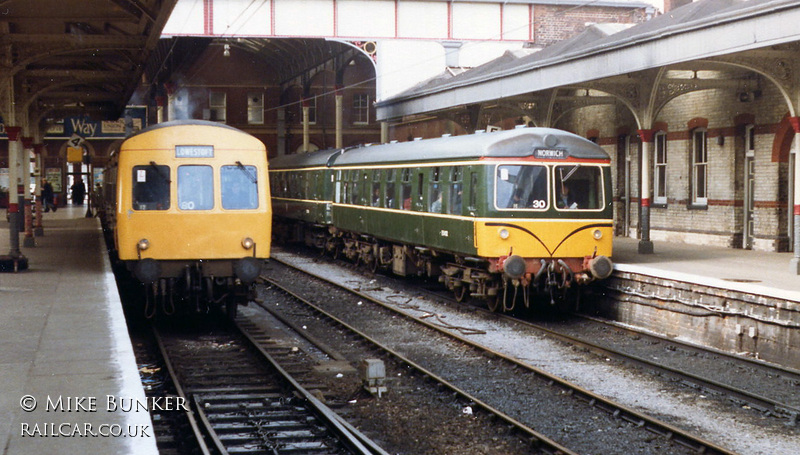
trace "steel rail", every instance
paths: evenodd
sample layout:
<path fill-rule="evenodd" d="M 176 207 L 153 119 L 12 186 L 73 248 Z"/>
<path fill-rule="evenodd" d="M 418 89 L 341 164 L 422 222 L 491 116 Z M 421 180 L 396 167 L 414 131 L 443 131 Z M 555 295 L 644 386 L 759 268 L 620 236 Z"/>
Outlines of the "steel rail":
<path fill-rule="evenodd" d="M 770 398 L 711 379 L 657 363 L 653 361 L 579 338 L 561 333 L 535 323 L 504 314 L 491 312 L 485 308 L 477 306 L 473 308 L 482 313 L 492 315 L 500 319 L 523 325 L 559 341 L 574 345 L 594 353 L 625 362 L 632 365 L 647 368 L 659 374 L 680 380 L 710 392 L 727 395 L 731 400 L 741 402 L 759 411 L 787 418 L 790 425 L 796 424 L 800 418 L 800 408 L 776 401 Z M 601 324 L 608 325 L 620 330 L 668 343 L 678 345 L 699 352 L 706 352 L 749 364 L 756 368 L 772 370 L 779 374 L 790 376 L 795 380 L 800 381 L 800 374 L 788 369 L 767 365 L 763 363 L 717 351 L 661 337 L 613 324 L 581 314 L 576 314 L 576 316 Z M 422 289 L 432 295 L 457 303 L 449 296 Z"/>
<path fill-rule="evenodd" d="M 308 404 L 314 414 L 328 425 L 329 429 L 338 437 L 340 442 L 355 453 L 362 455 L 389 455 L 368 438 L 354 429 L 294 379 L 254 337 L 235 320 L 234 326 L 247 341 L 279 375 L 292 391 Z M 228 452 L 223 443 L 218 436 L 196 396 L 191 401 L 187 398 L 181 387 L 173 366 L 169 358 L 169 353 L 158 331 L 153 327 L 161 353 L 174 384 L 179 393 L 190 402 L 197 413 L 199 419 L 203 424 L 218 453 L 227 454 Z M 199 428 L 195 419 L 190 416 L 192 423 L 198 428 L 194 433 L 199 435 Z M 211 454 L 206 445 L 203 443 L 204 454 Z"/>
<path fill-rule="evenodd" d="M 323 419 L 331 424 L 332 428 L 345 442 L 359 453 L 370 455 L 389 455 L 384 450 L 360 433 L 351 431 L 355 429 L 350 425 L 345 423 L 338 415 L 295 380 L 253 336 L 237 322 L 234 321 L 235 326 L 258 351 L 283 377 L 300 396 L 312 405 L 316 413 Z"/>
<path fill-rule="evenodd" d="M 158 347 L 166 369 L 176 390 L 176 395 L 183 398 L 185 404 L 190 402 L 182 387 L 159 331 L 151 323 L 150 327 Z M 198 443 L 199 448 L 203 455 L 211 455 L 211 452 L 206 444 L 202 433 L 192 411 L 188 408 L 185 412 L 194 436 Z M 217 444 L 219 441 L 214 433 L 207 431 L 208 436 L 211 437 L 218 449 L 221 447 Z M 206 429 L 210 428 L 201 413 L 201 418 L 205 421 Z"/>
<path fill-rule="evenodd" d="M 266 282 L 312 308 L 316 312 L 352 332 L 423 375 L 441 384 L 459 396 L 514 427 L 518 431 L 528 436 L 530 444 L 538 448 L 553 451 L 547 452 L 555 455 L 579 455 L 574 452 L 490 405 L 451 383 L 396 351 L 380 342 L 307 300 L 292 291 L 287 289 L 269 278 L 260 277 Z M 263 303 L 255 302 L 260 306 L 274 316 L 280 317 Z M 369 297 L 363 297 L 370 300 Z"/>
<path fill-rule="evenodd" d="M 300 268 L 281 260 L 274 254 L 271 259 L 343 290 L 417 322 L 431 329 L 446 335 L 472 347 L 504 360 L 541 378 L 547 382 L 558 385 L 573 395 L 579 397 L 587 403 L 654 433 L 668 438 L 688 448 L 707 454 L 735 455 L 736 453 L 714 443 L 694 435 L 680 428 L 639 412 L 634 409 L 590 391 L 545 371 L 522 362 L 501 352 L 492 349 L 459 335 L 443 329 L 439 326 L 397 310 L 390 302 L 385 302 L 371 295 L 345 287 L 341 284 L 313 272 Z M 283 289 L 283 287 L 272 281 L 267 280 L 276 287 Z M 331 316 L 335 321 L 340 322 L 337 318 Z M 320 309 L 321 314 L 327 314 Z M 344 322 L 340 323 L 346 326 Z"/>

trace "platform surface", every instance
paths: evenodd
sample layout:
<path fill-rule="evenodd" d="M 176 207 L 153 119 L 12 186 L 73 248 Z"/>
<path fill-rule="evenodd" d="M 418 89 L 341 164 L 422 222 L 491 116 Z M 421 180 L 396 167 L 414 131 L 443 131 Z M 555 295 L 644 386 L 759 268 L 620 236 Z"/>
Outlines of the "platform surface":
<path fill-rule="evenodd" d="M 614 253 L 612 258 L 615 263 L 615 270 L 639 273 L 671 280 L 699 284 L 793 301 L 800 302 L 800 276 L 790 273 L 790 262 L 794 253 L 781 253 L 757 251 L 654 241 L 654 254 L 638 254 L 639 241 L 635 239 L 616 237 L 614 241 Z"/>
<path fill-rule="evenodd" d="M 151 419 L 147 410 L 123 412 L 120 403 L 129 409 L 131 404 L 145 400 L 118 293 L 108 260 L 98 220 L 85 217 L 86 206 L 61 208 L 57 211 L 43 214 L 44 236 L 34 238 L 36 246 L 20 249 L 30 264 L 28 270 L 16 273 L 0 273 L 0 440 L 0 452 L 4 455 L 58 454 L 158 454 Z M 0 256 L 9 253 L 9 233 L 4 210 L 0 210 Z"/>

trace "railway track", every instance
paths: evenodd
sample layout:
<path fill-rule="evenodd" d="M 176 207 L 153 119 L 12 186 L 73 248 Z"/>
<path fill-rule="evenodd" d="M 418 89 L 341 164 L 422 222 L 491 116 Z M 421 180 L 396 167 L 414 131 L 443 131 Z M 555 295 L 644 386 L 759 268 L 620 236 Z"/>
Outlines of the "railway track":
<path fill-rule="evenodd" d="M 301 453 L 328 454 L 383 454 L 384 452 L 353 429 L 312 394 L 280 364 L 291 365 L 291 352 L 282 347 L 270 346 L 270 340 L 255 333 L 249 333 L 238 324 L 234 326 L 218 326 L 212 332 L 199 333 L 195 330 L 182 331 L 162 328 L 153 329 L 166 367 L 181 396 L 191 408 L 197 437 L 203 453 L 236 454 L 268 454 Z M 308 371 L 300 365 L 295 373 L 302 374 Z M 280 363 L 275 357 L 283 357 Z"/>
<path fill-rule="evenodd" d="M 681 429 L 614 402 L 538 369 L 529 366 L 496 350 L 492 350 L 452 333 L 453 327 L 442 321 L 430 314 L 411 322 L 407 319 L 400 319 L 391 304 L 367 311 L 357 307 L 374 299 L 363 293 L 350 296 L 350 304 L 337 292 L 337 297 L 325 302 L 325 308 L 314 308 L 314 318 L 329 317 L 333 320 L 359 327 L 366 337 L 390 339 L 413 336 L 414 341 L 399 341 L 393 351 L 414 352 L 405 356 L 405 362 L 419 366 L 424 374 L 447 383 L 446 387 L 457 390 L 480 408 L 493 409 L 529 429 L 517 431 L 533 431 L 537 440 L 551 440 L 561 445 L 559 438 L 570 443 L 557 450 L 579 453 L 729 453 L 733 452 Z M 306 280 L 292 293 L 303 294 L 312 288 Z M 393 327 L 393 335 L 382 333 L 389 327 Z M 324 290 L 325 294 L 334 294 L 333 290 Z M 418 338 L 424 345 L 419 347 Z"/>
<path fill-rule="evenodd" d="M 625 327 L 607 321 L 596 319 L 584 314 L 575 314 L 575 319 L 565 322 L 532 321 L 505 314 L 493 313 L 481 306 L 474 306 L 473 311 L 514 324 L 525 325 L 538 333 L 605 358 L 613 359 L 651 372 L 658 376 L 683 385 L 693 390 L 727 400 L 743 409 L 759 413 L 763 416 L 783 419 L 787 426 L 796 428 L 800 420 L 800 394 L 796 393 L 800 385 L 800 371 L 745 357 L 688 344 Z M 455 305 L 459 305 L 450 293 L 444 293 L 417 286 L 416 290 Z M 686 362 L 686 358 L 703 360 Z"/>

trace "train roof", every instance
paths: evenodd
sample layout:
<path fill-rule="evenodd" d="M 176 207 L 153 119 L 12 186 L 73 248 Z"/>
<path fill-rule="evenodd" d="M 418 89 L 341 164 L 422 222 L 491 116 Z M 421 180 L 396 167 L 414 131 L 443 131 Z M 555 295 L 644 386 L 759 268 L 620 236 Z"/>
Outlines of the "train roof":
<path fill-rule="evenodd" d="M 322 150 L 305 154 L 299 154 L 280 156 L 270 160 L 270 169 L 283 169 L 328 166 L 326 167 L 354 166 L 372 164 L 398 164 L 414 162 L 453 161 L 471 160 L 483 158 L 519 158 L 531 156 L 537 150 L 564 150 L 571 158 L 584 159 L 609 160 L 609 155 L 598 145 L 577 135 L 561 130 L 546 128 L 520 128 L 512 130 L 457 136 L 452 136 L 396 143 L 360 146 L 351 148 Z"/>
<path fill-rule="evenodd" d="M 169 127 L 191 125 L 217 127 L 227 129 L 239 132 L 243 134 L 249 134 L 234 127 L 218 122 L 203 120 L 189 119 L 191 120 L 173 120 L 154 124 L 136 132 L 127 138 L 128 139 L 135 137 L 141 134 L 147 133 L 156 130 Z"/>

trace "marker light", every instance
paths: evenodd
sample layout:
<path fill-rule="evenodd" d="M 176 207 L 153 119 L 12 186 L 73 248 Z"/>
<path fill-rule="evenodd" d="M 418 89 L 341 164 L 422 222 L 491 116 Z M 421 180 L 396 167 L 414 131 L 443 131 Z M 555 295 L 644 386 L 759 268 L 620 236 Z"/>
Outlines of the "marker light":
<path fill-rule="evenodd" d="M 506 239 L 508 238 L 510 234 L 508 230 L 504 228 L 503 228 L 499 230 L 499 234 L 500 238 L 505 240 Z"/>
<path fill-rule="evenodd" d="M 148 249 L 149 247 L 149 240 L 145 239 L 140 239 L 137 244 L 137 248 L 139 251 L 143 251 Z"/>
<path fill-rule="evenodd" d="M 254 240 L 251 238 L 247 237 L 242 240 L 242 244 L 243 248 L 248 249 L 248 250 L 253 248 L 255 244 Z"/>
<path fill-rule="evenodd" d="M 602 238 L 603 234 L 601 230 L 597 229 L 593 231 L 593 237 L 595 240 L 599 240 Z"/>

